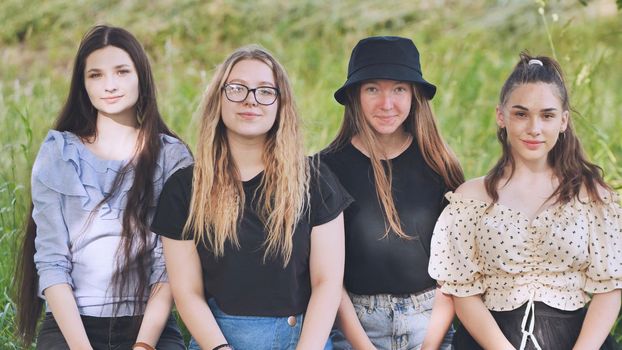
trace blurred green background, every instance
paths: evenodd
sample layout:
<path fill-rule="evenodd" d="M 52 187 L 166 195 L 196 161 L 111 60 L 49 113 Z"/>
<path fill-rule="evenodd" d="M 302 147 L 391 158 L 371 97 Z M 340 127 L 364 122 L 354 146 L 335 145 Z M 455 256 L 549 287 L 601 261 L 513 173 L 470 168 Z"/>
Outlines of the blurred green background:
<path fill-rule="evenodd" d="M 38 1 L 3 0 L 0 4 L 0 150 L 0 349 L 18 349 L 13 333 L 14 310 L 10 294 L 16 247 L 29 201 L 29 172 L 39 145 L 66 98 L 73 59 L 82 35 L 94 24 L 104 23 L 127 28 L 143 43 L 151 59 L 157 84 L 160 109 L 169 125 L 193 147 L 196 139 L 194 113 L 202 92 L 218 64 L 236 47 L 257 42 L 273 52 L 286 68 L 293 82 L 299 110 L 304 120 L 305 140 L 309 154 L 318 151 L 332 141 L 342 117 L 342 108 L 331 95 L 345 80 L 349 53 L 358 40 L 369 35 L 398 35 L 412 38 L 421 52 L 424 77 L 439 87 L 432 103 L 442 134 L 457 154 L 468 177 L 481 176 L 492 166 L 499 154 L 495 133 L 494 110 L 501 85 L 516 62 L 520 51 L 555 56 L 564 68 L 571 94 L 575 127 L 591 160 L 603 167 L 608 182 L 622 192 L 622 69 L 622 25 L 621 0 L 545 1 L 511 0 L 484 1 L 324 0 L 311 1 L 263 0 L 248 1 L 138 0 L 110 1 L 58 0 Z M 622 338 L 622 326 L 615 326 L 616 338 Z"/>

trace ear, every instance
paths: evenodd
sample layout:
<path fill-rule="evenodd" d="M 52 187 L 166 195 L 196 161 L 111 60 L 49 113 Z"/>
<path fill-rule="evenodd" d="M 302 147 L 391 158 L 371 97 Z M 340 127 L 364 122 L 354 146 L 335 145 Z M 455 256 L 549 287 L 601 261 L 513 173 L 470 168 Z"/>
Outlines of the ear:
<path fill-rule="evenodd" d="M 499 104 L 496 108 L 496 124 L 497 124 L 499 128 L 505 128 L 505 118 L 503 113 L 502 108 Z"/>
<path fill-rule="evenodd" d="M 560 132 L 565 132 L 566 128 L 567 129 L 569 117 L 569 111 L 565 110 L 567 111 L 563 111 L 562 116 L 562 121 L 560 129 Z"/>

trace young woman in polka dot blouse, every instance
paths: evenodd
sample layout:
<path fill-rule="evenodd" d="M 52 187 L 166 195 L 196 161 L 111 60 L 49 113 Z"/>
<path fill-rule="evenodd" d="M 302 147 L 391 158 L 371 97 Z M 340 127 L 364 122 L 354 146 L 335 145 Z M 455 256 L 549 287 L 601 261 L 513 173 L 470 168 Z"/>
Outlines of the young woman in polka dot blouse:
<path fill-rule="evenodd" d="M 617 348 L 608 334 L 620 310 L 622 281 L 622 212 L 617 194 L 603 181 L 602 169 L 586 160 L 578 139 L 572 129 L 568 95 L 562 72 L 557 62 L 547 57 L 532 57 L 523 53 L 518 63 L 501 90 L 499 104 L 496 110 L 497 135 L 502 147 L 502 157 L 486 176 L 468 181 L 447 197 L 450 203 L 441 214 L 434 231 L 429 272 L 442 286 L 442 292 L 453 295 L 457 315 L 462 323 L 454 338 L 455 349 L 580 349 Z M 583 308 L 592 297 L 588 307 Z"/>

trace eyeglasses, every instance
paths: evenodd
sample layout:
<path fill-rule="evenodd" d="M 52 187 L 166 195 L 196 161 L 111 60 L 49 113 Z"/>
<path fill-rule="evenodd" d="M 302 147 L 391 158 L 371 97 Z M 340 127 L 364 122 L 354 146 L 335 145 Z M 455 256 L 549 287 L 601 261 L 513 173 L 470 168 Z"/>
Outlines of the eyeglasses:
<path fill-rule="evenodd" d="M 222 88 L 228 100 L 232 102 L 243 102 L 247 98 L 249 93 L 252 92 L 257 103 L 261 105 L 272 105 L 276 100 L 280 94 L 277 88 L 266 86 L 261 86 L 251 89 L 245 85 L 235 83 L 237 84 L 225 84 Z"/>

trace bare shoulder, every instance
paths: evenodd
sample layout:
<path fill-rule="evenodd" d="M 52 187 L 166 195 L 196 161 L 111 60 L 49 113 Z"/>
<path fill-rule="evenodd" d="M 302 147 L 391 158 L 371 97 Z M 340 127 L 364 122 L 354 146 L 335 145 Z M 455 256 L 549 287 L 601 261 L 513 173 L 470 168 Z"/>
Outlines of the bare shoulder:
<path fill-rule="evenodd" d="M 606 202 L 610 201 L 611 199 L 616 198 L 616 194 L 610 189 L 599 184 L 597 184 L 596 187 L 597 192 L 599 197 Z M 583 185 L 580 191 L 579 198 L 583 200 L 588 200 L 589 198 L 589 194 L 587 188 Z"/>
<path fill-rule="evenodd" d="M 458 187 L 454 192 L 458 194 L 465 198 L 472 199 L 485 202 L 490 202 L 491 200 L 485 188 L 484 177 L 480 177 L 468 180 Z"/>

